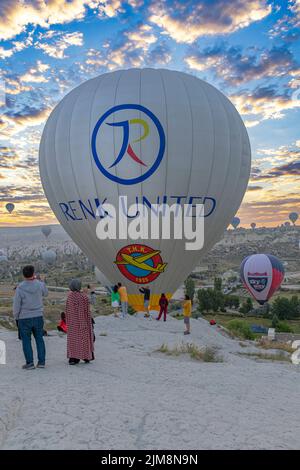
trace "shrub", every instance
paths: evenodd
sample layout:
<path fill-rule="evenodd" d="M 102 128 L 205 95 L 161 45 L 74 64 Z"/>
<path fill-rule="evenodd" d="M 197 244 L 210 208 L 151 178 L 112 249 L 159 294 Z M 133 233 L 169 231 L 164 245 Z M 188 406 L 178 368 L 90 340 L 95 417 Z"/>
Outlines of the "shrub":
<path fill-rule="evenodd" d="M 250 312 L 253 308 L 253 304 L 252 299 L 248 297 L 243 303 L 240 309 L 238 310 L 242 313 L 246 314 Z"/>
<path fill-rule="evenodd" d="M 283 321 L 279 321 L 277 325 L 276 330 L 277 332 L 288 333 L 293 333 L 293 329 L 291 328 L 287 322 Z"/>
<path fill-rule="evenodd" d="M 250 340 L 254 339 L 254 335 L 251 330 L 250 326 L 246 322 L 242 320 L 235 319 L 228 322 L 227 327 L 232 333 L 240 338 L 244 339 L 248 339 Z"/>
<path fill-rule="evenodd" d="M 165 343 L 163 343 L 160 348 L 155 351 L 160 352 L 170 356 L 178 356 L 181 354 L 188 354 L 192 359 L 203 362 L 223 362 L 223 358 L 217 353 L 216 349 L 208 346 L 201 348 L 197 345 L 193 343 L 184 343 L 170 347 Z"/>

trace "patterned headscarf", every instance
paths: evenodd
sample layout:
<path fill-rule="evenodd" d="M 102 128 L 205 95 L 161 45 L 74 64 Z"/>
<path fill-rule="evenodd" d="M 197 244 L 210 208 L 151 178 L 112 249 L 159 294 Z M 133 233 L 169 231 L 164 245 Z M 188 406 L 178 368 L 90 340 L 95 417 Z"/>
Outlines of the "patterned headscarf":
<path fill-rule="evenodd" d="M 81 281 L 78 279 L 72 279 L 70 283 L 69 282 L 69 286 L 70 290 L 74 292 L 75 291 L 80 292 L 81 288 Z"/>

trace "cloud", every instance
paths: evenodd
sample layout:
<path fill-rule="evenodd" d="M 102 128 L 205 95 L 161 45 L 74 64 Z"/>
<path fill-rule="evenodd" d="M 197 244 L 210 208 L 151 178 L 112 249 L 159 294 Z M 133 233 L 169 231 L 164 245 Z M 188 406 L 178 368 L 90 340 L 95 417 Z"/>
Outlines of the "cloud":
<path fill-rule="evenodd" d="M 263 187 L 261 186 L 248 186 L 247 191 L 259 191 L 263 189 Z"/>
<path fill-rule="evenodd" d="M 5 59 L 12 56 L 14 52 L 14 48 L 6 49 L 1 46 L 0 47 L 0 59 Z"/>
<path fill-rule="evenodd" d="M 43 42 L 38 41 L 34 44 L 36 48 L 43 50 L 43 52 L 50 56 L 58 59 L 62 59 L 66 57 L 65 50 L 72 46 L 83 46 L 83 33 L 79 32 L 66 33 L 56 32 L 50 36 L 46 34 L 44 37 L 47 41 Z"/>
<path fill-rule="evenodd" d="M 135 30 L 126 30 L 121 33 L 116 42 L 112 41 L 105 43 L 101 50 L 90 49 L 87 54 L 86 66 L 91 66 L 95 69 L 102 67 L 111 70 L 126 66 L 141 67 L 145 62 L 152 45 L 156 43 L 157 39 L 150 26 L 145 24 L 142 24 L 137 26 Z"/>
<path fill-rule="evenodd" d="M 300 159 L 297 159 L 282 165 L 268 169 L 253 177 L 252 176 L 252 180 L 259 181 L 268 181 L 266 180 L 277 178 L 289 176 L 300 176 Z"/>
<path fill-rule="evenodd" d="M 288 198 L 277 199 L 273 199 L 269 201 L 257 201 L 246 203 L 243 204 L 244 207 L 249 207 L 253 208 L 260 207 L 272 207 L 289 205 L 298 204 L 300 203 L 300 198 L 290 198 L 286 197 Z"/>
<path fill-rule="evenodd" d="M 42 61 L 37 61 L 36 66 L 29 69 L 27 72 L 20 76 L 20 82 L 29 83 L 44 83 L 48 82 L 48 78 L 45 77 L 44 73 L 49 69 L 49 65 L 41 62 Z"/>
<path fill-rule="evenodd" d="M 2 130 L 2 135 L 6 137 L 10 137 L 19 132 L 24 131 L 28 127 L 37 126 L 42 124 L 45 122 L 51 111 L 51 108 L 46 107 L 40 108 L 36 108 L 26 105 L 19 111 L 9 111 L 5 114 L 3 114 L 0 120 L 0 130 Z"/>
<path fill-rule="evenodd" d="M 0 146 L 0 168 L 10 168 L 14 166 L 16 161 L 18 157 L 14 148 L 4 146 Z"/>
<path fill-rule="evenodd" d="M 106 17 L 112 17 L 116 15 L 121 7 L 121 1 L 117 0 L 109 0 L 105 1 L 95 0 L 31 0 L 30 2 L 17 0 L 6 0 L 0 2 L 0 39 L 5 40 L 10 39 L 25 31 L 28 25 L 39 26 L 43 28 L 48 28 L 52 25 L 69 23 L 75 20 L 79 20 L 83 19 L 88 8 L 92 9 L 97 12 L 99 16 Z"/>
<path fill-rule="evenodd" d="M 97 4 L 97 7 L 99 16 L 106 16 L 110 18 L 111 18 L 124 11 L 122 7 L 122 2 L 119 0 L 109 0 L 111 1 L 94 2 L 90 2 L 91 4 L 93 3 Z M 134 5 L 135 2 L 132 2 L 133 3 L 132 7 L 137 5 Z"/>
<path fill-rule="evenodd" d="M 199 51 L 196 47 L 192 48 L 185 60 L 189 67 L 196 70 L 203 71 L 210 69 L 214 71 L 216 75 L 231 84 L 235 85 L 258 79 L 272 77 L 282 77 L 293 71 L 297 71 L 299 67 L 290 51 L 286 45 L 278 46 L 274 46 L 269 50 L 264 49 L 258 50 L 251 49 L 244 54 L 241 47 L 231 46 L 222 43 L 214 46 L 205 48 L 203 51 Z"/>
<path fill-rule="evenodd" d="M 168 45 L 163 41 L 162 43 L 158 44 L 150 51 L 148 55 L 147 62 L 152 65 L 154 64 L 159 65 L 164 65 L 170 62 L 172 59 L 171 51 Z"/>
<path fill-rule="evenodd" d="M 182 43 L 192 43 L 201 36 L 208 35 L 228 34 L 242 28 L 246 27 L 253 22 L 261 20 L 271 13 L 271 6 L 264 0 L 214 0 L 213 4 L 210 0 L 180 0 L 170 1 L 164 0 L 158 1 L 154 0 L 150 8 L 150 21 L 160 27 L 162 30 L 176 41 Z"/>
<path fill-rule="evenodd" d="M 269 31 L 269 34 L 272 39 L 278 37 L 288 43 L 290 43 L 299 40 L 300 10 L 300 0 L 289 0 L 287 7 L 287 12 L 283 16 L 279 18 Z"/>
<path fill-rule="evenodd" d="M 282 94 L 279 94 L 274 86 L 270 85 L 268 86 L 261 86 L 257 87 L 252 91 L 243 90 L 236 94 L 230 96 L 230 98 L 237 108 L 240 113 L 247 119 L 255 117 L 255 120 L 278 119 L 285 117 L 285 111 L 294 109 L 300 106 L 300 100 L 295 100 L 286 93 Z"/>

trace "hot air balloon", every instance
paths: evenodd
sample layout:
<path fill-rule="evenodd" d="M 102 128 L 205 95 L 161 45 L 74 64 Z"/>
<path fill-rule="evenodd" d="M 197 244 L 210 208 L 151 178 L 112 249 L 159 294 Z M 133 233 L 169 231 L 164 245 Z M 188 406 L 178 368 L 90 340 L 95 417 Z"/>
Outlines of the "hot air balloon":
<path fill-rule="evenodd" d="M 139 292 L 140 285 L 151 285 L 151 305 L 157 305 L 161 291 L 170 297 L 199 262 L 200 258 L 217 242 L 239 208 L 249 178 L 251 154 L 247 131 L 238 113 L 230 101 L 214 87 L 196 77 L 181 72 L 153 69 L 130 69 L 105 74 L 85 82 L 70 92 L 54 109 L 45 126 L 40 145 L 40 174 L 45 193 L 51 207 L 61 224 L 74 241 L 112 284 L 119 281 L 126 285 L 129 295 L 129 303 L 139 310 L 143 304 L 143 296 Z M 144 236 L 138 241 L 128 236 L 118 236 L 100 240 L 95 231 L 102 216 L 101 204 L 109 203 L 119 210 L 119 195 L 126 196 L 128 205 L 140 204 L 149 209 L 155 204 L 204 204 L 204 244 L 201 250 L 186 250 L 185 239 L 162 239 L 160 231 L 158 237 Z M 133 215 L 122 209 L 129 222 L 138 215 L 138 211 Z"/>
<path fill-rule="evenodd" d="M 110 293 L 112 290 L 112 284 L 100 270 L 96 267 L 95 268 L 95 276 L 97 280 L 102 286 L 106 288 L 106 290 Z"/>
<path fill-rule="evenodd" d="M 252 222 L 254 223 L 251 223 L 251 228 L 254 230 L 256 227 L 256 223 Z"/>
<path fill-rule="evenodd" d="M 6 207 L 7 211 L 10 213 L 12 213 L 15 207 L 16 206 L 12 203 L 7 203 L 5 207 Z"/>
<path fill-rule="evenodd" d="M 42 259 L 48 264 L 53 264 L 55 262 L 56 258 L 56 254 L 52 249 L 51 251 L 50 249 L 43 252 L 42 253 Z"/>
<path fill-rule="evenodd" d="M 285 227 L 290 227 L 291 223 L 290 225 L 290 222 L 286 221 L 284 224 Z"/>
<path fill-rule="evenodd" d="M 296 212 L 292 212 L 289 214 L 289 218 L 291 222 L 295 225 L 295 223 L 298 219 L 298 213 Z"/>
<path fill-rule="evenodd" d="M 269 300 L 276 290 L 278 290 L 284 278 L 284 269 L 282 263 L 275 256 L 267 254 L 255 254 L 245 258 L 241 264 L 240 273 L 241 279 L 246 289 L 248 290 L 258 303 L 262 305 Z"/>
<path fill-rule="evenodd" d="M 51 227 L 47 226 L 43 226 L 41 229 L 41 231 L 46 238 L 50 235 L 52 231 Z"/>
<path fill-rule="evenodd" d="M 231 222 L 232 227 L 235 229 L 237 228 L 240 223 L 240 218 L 236 217 L 233 217 L 232 221 Z"/>

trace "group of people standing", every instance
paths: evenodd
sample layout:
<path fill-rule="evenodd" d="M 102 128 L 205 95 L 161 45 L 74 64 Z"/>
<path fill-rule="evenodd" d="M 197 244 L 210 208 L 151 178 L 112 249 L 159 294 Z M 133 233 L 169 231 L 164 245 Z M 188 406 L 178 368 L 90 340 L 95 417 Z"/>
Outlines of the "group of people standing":
<path fill-rule="evenodd" d="M 23 369 L 29 370 L 37 368 L 44 368 L 46 361 L 46 350 L 44 340 L 43 298 L 48 295 L 48 290 L 44 281 L 35 275 L 33 266 L 29 265 L 23 268 L 23 273 L 24 281 L 20 283 L 16 289 L 13 304 L 13 313 L 14 317 L 17 322 L 26 363 L 23 365 Z M 93 321 L 90 309 L 90 301 L 86 293 L 81 290 L 81 281 L 77 279 L 73 279 L 69 284 L 70 291 L 67 298 L 66 304 L 65 315 L 61 315 L 60 330 L 67 333 L 67 355 L 70 365 L 78 364 L 82 360 L 87 363 L 94 359 L 94 344 Z M 34 363 L 31 338 L 32 333 L 36 343 L 38 361 L 36 365 Z"/>
<path fill-rule="evenodd" d="M 34 266 L 28 265 L 23 268 L 23 280 L 16 289 L 13 304 L 13 314 L 18 326 L 19 337 L 22 341 L 23 351 L 25 358 L 23 369 L 29 370 L 37 368 L 44 368 L 46 363 L 46 351 L 44 339 L 43 298 L 49 294 L 46 284 L 40 277 L 35 275 Z M 61 313 L 61 319 L 57 329 L 62 332 L 67 334 L 67 355 L 70 365 L 76 365 L 82 360 L 87 364 L 94 359 L 94 346 L 95 336 L 93 330 L 94 321 L 91 314 L 90 305 L 93 301 L 88 297 L 87 292 L 82 291 L 81 280 L 73 279 L 69 285 L 70 291 L 67 296 L 65 312 Z M 128 311 L 128 296 L 126 287 L 119 282 L 113 288 L 111 294 L 111 302 L 116 317 L 118 312 L 121 306 L 120 318 L 126 318 Z M 192 309 L 192 302 L 186 294 L 183 306 L 184 321 L 186 328 L 184 334 L 190 334 L 190 320 Z M 160 310 L 156 320 L 160 321 L 161 317 L 166 321 L 169 301 L 163 292 L 159 300 Z M 144 308 L 151 318 L 149 309 L 151 289 L 147 286 L 139 289 L 144 295 Z M 35 366 L 34 362 L 31 338 L 32 333 L 36 343 L 38 361 Z"/>
<path fill-rule="evenodd" d="M 117 317 L 119 316 L 118 313 L 121 306 L 121 313 L 120 317 L 125 319 L 128 313 L 128 296 L 126 287 L 124 286 L 119 282 L 119 283 L 115 285 L 112 289 L 111 296 L 111 304 L 114 310 L 114 316 Z"/>

